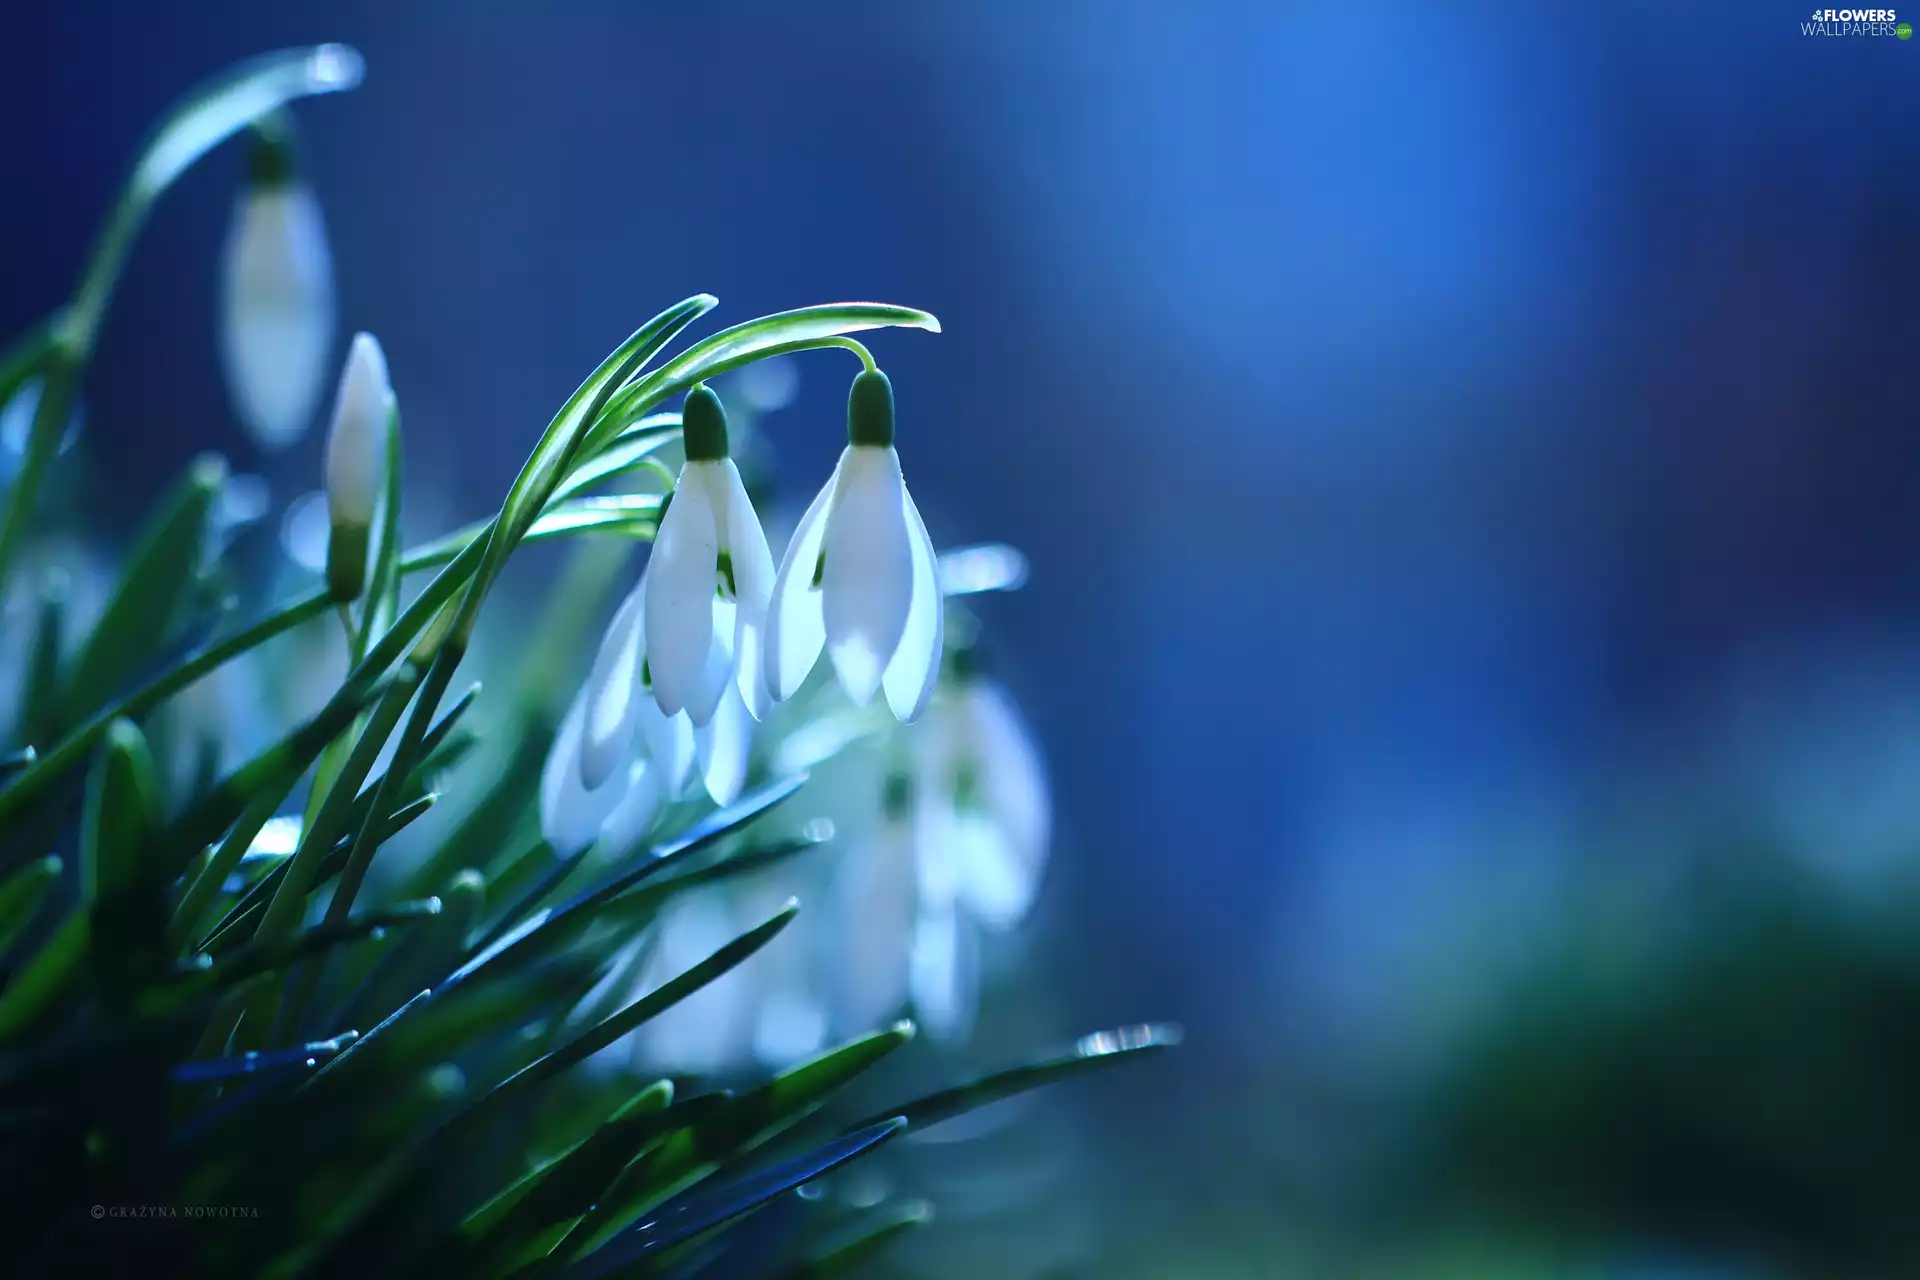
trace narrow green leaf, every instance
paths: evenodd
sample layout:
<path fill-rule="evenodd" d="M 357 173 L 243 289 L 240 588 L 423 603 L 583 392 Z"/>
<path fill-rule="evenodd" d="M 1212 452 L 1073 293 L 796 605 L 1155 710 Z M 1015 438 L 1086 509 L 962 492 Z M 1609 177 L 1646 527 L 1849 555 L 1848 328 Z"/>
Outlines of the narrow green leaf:
<path fill-rule="evenodd" d="M 22 742 L 45 741 L 54 732 L 58 717 L 57 703 L 60 686 L 60 669 L 71 581 L 64 570 L 50 569 L 42 577 L 38 594 L 40 607 L 18 698 L 17 724 Z"/>
<path fill-rule="evenodd" d="M 782 1280 L 827 1280 L 852 1274 L 879 1255 L 885 1248 L 902 1235 L 931 1221 L 934 1216 L 932 1205 L 922 1199 L 875 1215 L 875 1220 L 852 1238 L 811 1258 L 784 1273 Z"/>
<path fill-rule="evenodd" d="M 88 951 L 90 912 L 76 908 L 55 930 L 0 994 L 0 1044 L 14 1044 L 25 1033 L 35 1028 L 82 974 Z"/>
<path fill-rule="evenodd" d="M 115 696 L 162 647 L 204 555 L 209 514 L 226 481 L 226 463 L 216 456 L 206 455 L 196 460 L 159 509 L 129 555 L 117 585 L 93 631 L 74 657 L 62 700 L 64 722 L 73 724 Z"/>
<path fill-rule="evenodd" d="M 1179 1027 L 1169 1024 L 1141 1024 L 1090 1034 L 1081 1038 L 1067 1054 L 1009 1069 L 881 1111 L 848 1129 L 856 1129 L 878 1117 L 902 1116 L 917 1130 L 1018 1094 L 1090 1072 L 1101 1070 L 1176 1046 L 1183 1037 Z"/>
<path fill-rule="evenodd" d="M 939 333 L 941 325 L 932 314 L 915 309 L 880 303 L 851 302 L 812 306 L 765 316 L 719 332 L 687 349 L 656 371 L 633 382 L 610 402 L 596 427 L 590 449 L 607 440 L 673 396 L 683 393 L 695 384 L 772 355 L 807 349 L 843 335 L 884 327 L 909 327 Z"/>
<path fill-rule="evenodd" d="M 481 563 L 469 585 L 453 630 L 455 652 L 464 647 L 486 594 L 510 554 L 547 505 L 609 397 L 683 328 L 718 303 L 710 295 L 696 295 L 662 312 L 634 333 L 579 386 L 550 424 L 508 492 Z"/>
<path fill-rule="evenodd" d="M 892 1119 L 828 1141 L 801 1155 L 717 1188 L 704 1188 L 662 1208 L 657 1214 L 589 1257 L 576 1271 L 581 1280 L 602 1280 L 639 1259 L 657 1255 L 756 1208 L 869 1152 L 905 1129 L 905 1121 Z"/>
<path fill-rule="evenodd" d="M 801 1064 L 719 1106 L 709 1118 L 678 1131 L 625 1172 L 555 1251 L 562 1256 L 577 1258 L 602 1246 L 649 1206 L 668 1199 L 717 1169 L 722 1163 L 756 1147 L 811 1114 L 836 1091 L 913 1038 L 913 1024 L 902 1021 L 887 1029 L 867 1035 Z"/>
<path fill-rule="evenodd" d="M 668 1112 L 674 1090 L 671 1080 L 658 1080 L 641 1090 L 580 1144 L 523 1179 L 469 1217 L 461 1228 L 462 1234 L 485 1245 L 472 1270 L 484 1275 L 499 1263 L 518 1259 L 536 1234 L 583 1214 L 633 1157 L 672 1126 L 684 1120 L 684 1114 Z"/>
<path fill-rule="evenodd" d="M 83 812 L 80 868 L 82 900 L 95 905 L 134 889 L 140 874 L 139 860 L 155 819 L 156 791 L 151 758 L 143 735 L 135 724 L 122 720 L 111 726 L 90 778 Z"/>
<path fill-rule="evenodd" d="M 490 1114 L 607 1046 L 698 990 L 710 984 L 760 950 L 790 923 L 798 911 L 798 900 L 790 900 L 769 919 L 726 944 L 692 967 L 503 1081 L 474 1110 L 473 1115 Z"/>
<path fill-rule="evenodd" d="M 274 637 L 325 613 L 331 602 L 323 591 L 291 601 L 246 630 L 201 651 L 183 663 L 162 674 L 140 690 L 103 709 L 83 726 L 70 732 L 0 790 L 0 826 L 36 799 L 69 770 L 82 761 L 114 719 L 141 719 L 174 694 Z"/>
<path fill-rule="evenodd" d="M 410 664 L 402 669 L 384 692 L 313 824 L 304 831 L 299 845 L 267 907 L 258 936 L 269 937 L 288 934 L 305 913 L 307 896 L 313 885 L 320 861 L 335 841 L 345 835 L 353 796 L 371 769 L 416 689 L 420 673 Z"/>
<path fill-rule="evenodd" d="M 33 326 L 16 340 L 0 360 L 0 409 L 7 407 L 28 383 L 38 375 L 58 341 L 65 324 L 65 312 L 58 312 Z"/>
<path fill-rule="evenodd" d="M 362 940 L 387 929 L 437 916 L 442 909 L 440 899 L 430 898 L 420 902 L 403 903 L 382 911 L 372 912 L 334 924 L 322 924 L 287 937 L 264 937 L 243 947 L 207 971 L 207 984 L 217 987 L 231 986 L 262 973 L 285 969 L 301 961 Z"/>
<path fill-rule="evenodd" d="M 170 855 L 169 866 L 176 871 L 200 848 L 218 838 L 263 793 L 276 792 L 283 796 L 312 764 L 325 745 L 349 726 L 362 704 L 335 698 L 307 721 L 236 769 L 209 791 L 204 793 L 172 824 L 162 838 L 162 846 Z M 404 696 L 405 680 L 397 680 L 384 691 L 389 696 Z M 364 699 L 384 692 L 379 686 L 360 695 Z"/>
<path fill-rule="evenodd" d="M 0 956 L 4 956 L 24 933 L 43 904 L 48 893 L 57 882 L 63 864 L 59 857 L 50 855 L 24 865 L 0 883 Z"/>
<path fill-rule="evenodd" d="M 661 498 L 658 494 L 629 494 L 570 499 L 552 506 L 536 520 L 520 541 L 537 542 L 582 534 L 604 534 L 644 540 L 651 537 L 657 525 Z M 493 521 L 480 521 L 406 552 L 399 569 L 408 574 L 454 560 L 464 550 L 491 531 Z"/>
<path fill-rule="evenodd" d="M 216 924 L 200 933 L 201 940 L 197 949 L 217 955 L 224 953 L 249 937 L 287 871 L 292 855 L 287 855 L 251 886 Z M 351 837 L 339 840 L 321 862 L 314 880 L 314 886 L 323 885 L 339 874 L 348 856 Z M 436 797 L 428 795 L 411 802 L 389 820 L 385 838 L 389 838 L 426 813 L 436 801 Z M 408 897 L 421 898 L 433 895 L 419 894 Z"/>
<path fill-rule="evenodd" d="M 597 485 L 654 465 L 654 455 L 663 447 L 679 439 L 680 415 L 677 411 L 650 415 L 623 430 L 590 458 L 576 464 L 556 490 L 545 512 L 552 515 L 557 506 Z"/>
<path fill-rule="evenodd" d="M 386 452 L 385 486 L 380 514 L 379 537 L 374 553 L 373 566 L 363 619 L 356 633 L 353 665 L 363 659 L 373 636 L 387 629 L 399 613 L 400 555 L 400 522 L 403 493 L 403 453 L 401 423 L 397 402 L 390 405 Z"/>

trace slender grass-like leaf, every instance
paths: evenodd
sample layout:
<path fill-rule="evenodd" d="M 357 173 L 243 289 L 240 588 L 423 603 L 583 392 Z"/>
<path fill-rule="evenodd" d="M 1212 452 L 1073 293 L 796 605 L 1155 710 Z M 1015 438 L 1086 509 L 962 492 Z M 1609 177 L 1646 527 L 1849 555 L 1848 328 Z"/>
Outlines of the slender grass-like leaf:
<path fill-rule="evenodd" d="M 0 956 L 4 956 L 25 932 L 58 879 L 63 863 L 59 856 L 49 855 L 26 864 L 0 882 Z"/>
<path fill-rule="evenodd" d="M 390 405 L 386 450 L 383 494 L 379 524 L 379 534 L 373 555 L 373 565 L 361 625 L 356 630 L 351 663 L 357 665 L 364 657 L 374 635 L 387 629 L 399 613 L 400 556 L 400 523 L 403 495 L 403 452 L 401 422 L 398 406 Z"/>
<path fill-rule="evenodd" d="M 556 415 L 508 491 L 482 561 L 473 578 L 454 627 L 454 650 L 463 648 L 488 589 L 516 545 L 546 507 L 583 440 L 611 395 L 688 324 L 718 304 L 716 299 L 702 293 L 668 308 L 637 330 L 584 381 Z"/>
<path fill-rule="evenodd" d="M 582 534 L 606 534 L 648 541 L 657 527 L 661 498 L 656 494 L 628 494 L 573 498 L 555 504 L 539 516 L 520 540 L 529 543 Z M 401 573 L 410 573 L 452 561 L 461 552 L 490 533 L 493 522 L 483 520 L 406 552 L 400 566 Z"/>
<path fill-rule="evenodd" d="M 585 1031 L 502 1082 L 475 1109 L 475 1114 L 495 1111 L 610 1044 L 744 962 L 786 928 L 798 911 L 798 901 L 791 900 L 769 918 L 622 1010 Z"/>
<path fill-rule="evenodd" d="M 104 998 L 117 1005 L 127 1004 L 158 967 L 163 954 L 165 914 L 159 891 L 164 879 L 153 860 L 151 843 L 157 818 L 158 794 L 146 739 L 132 722 L 120 721 L 110 727 L 89 776 L 81 822 L 80 883 L 82 904 L 90 915 L 90 958 L 94 984 Z"/>
<path fill-rule="evenodd" d="M 872 1260 L 897 1238 L 932 1221 L 934 1216 L 933 1206 L 925 1201 L 916 1201 L 904 1206 L 875 1215 L 876 1220 L 851 1238 L 782 1273 L 781 1280 L 828 1280 L 853 1274 Z"/>
<path fill-rule="evenodd" d="M 251 1052 L 226 1058 L 188 1061 L 173 1068 L 169 1076 L 175 1084 L 187 1085 L 215 1083 L 245 1077 L 281 1074 L 289 1068 L 310 1069 L 330 1060 L 357 1040 L 359 1033 L 350 1031 L 326 1040 L 312 1042 L 275 1051 Z"/>
<path fill-rule="evenodd" d="M 669 1204 L 649 1220 L 634 1227 L 561 1274 L 567 1280 L 600 1280 L 640 1259 L 674 1247 L 841 1166 L 897 1135 L 907 1127 L 904 1120 L 892 1119 L 834 1139 L 809 1152 L 727 1185 L 698 1191 Z"/>
<path fill-rule="evenodd" d="M 555 1249 L 558 1256 L 577 1258 L 600 1247 L 648 1207 L 676 1195 L 732 1159 L 769 1140 L 811 1114 L 834 1093 L 914 1037 L 913 1024 L 901 1021 L 890 1028 L 859 1038 L 798 1065 L 726 1102 L 705 1119 L 678 1131 L 627 1170 Z"/>
<path fill-rule="evenodd" d="M 0 993 L 0 1044 L 12 1044 L 47 1015 L 50 1009 L 82 975 L 88 950 L 91 912 L 83 909 L 72 910 Z"/>
<path fill-rule="evenodd" d="M 827 344 L 844 335 L 884 327 L 909 327 L 939 333 L 939 322 L 932 314 L 916 309 L 880 303 L 852 302 L 812 306 L 766 316 L 726 329 L 697 343 L 655 371 L 637 379 L 609 402 L 588 445 L 591 453 L 665 401 L 701 382 L 767 357 Z"/>
<path fill-rule="evenodd" d="M 335 840 L 346 835 L 353 796 L 374 765 L 390 733 L 414 695 L 419 677 L 416 667 L 404 666 L 383 694 L 314 822 L 303 832 L 302 839 L 266 909 L 259 931 L 261 937 L 288 933 L 305 911 L 306 899 L 316 877 L 318 865 Z"/>
<path fill-rule="evenodd" d="M 918 1130 L 1012 1096 L 1090 1072 L 1102 1070 L 1176 1046 L 1183 1039 L 1181 1029 L 1171 1024 L 1140 1024 L 1082 1036 L 1070 1052 L 1050 1059 L 1019 1066 L 926 1096 L 875 1115 L 901 1117 Z M 856 1129 L 875 1120 L 871 1117 L 849 1128 Z"/>
<path fill-rule="evenodd" d="M 361 704 L 336 698 L 276 743 L 270 745 L 203 794 L 170 825 L 160 844 L 168 854 L 168 864 L 176 873 L 198 849 L 211 842 L 237 820 L 251 802 L 262 793 L 277 792 L 282 795 L 310 767 L 326 743 L 345 729 L 357 713 Z M 384 693 L 388 697 L 405 697 L 405 679 L 398 679 L 384 690 L 378 686 L 361 695 L 363 699 Z"/>
<path fill-rule="evenodd" d="M 351 918 L 337 924 L 322 924 L 288 937 L 265 937 L 244 946 L 206 972 L 206 982 L 214 986 L 229 986 L 266 972 L 284 969 L 301 961 L 361 940 L 386 929 L 412 923 L 437 915 L 441 909 L 440 899 L 430 898 L 420 902 L 398 904 L 391 908 Z"/>
<path fill-rule="evenodd" d="M 22 670 L 16 724 L 21 740 L 25 742 L 45 741 L 54 732 L 59 713 L 60 670 L 70 592 L 69 575 L 58 569 L 46 572 L 42 577 L 38 593 L 39 607 L 27 661 Z"/>
<path fill-rule="evenodd" d="M 625 1165 L 642 1149 L 673 1126 L 687 1122 L 687 1113 L 668 1111 L 675 1092 L 671 1081 L 661 1080 L 646 1086 L 577 1146 L 521 1181 L 468 1218 L 461 1233 L 485 1244 L 472 1269 L 481 1275 L 514 1256 L 535 1234 L 583 1214 Z"/>
<path fill-rule="evenodd" d="M 596 915 L 610 903 L 717 840 L 740 829 L 792 795 L 806 781 L 803 774 L 773 784 L 705 817 L 678 840 L 661 848 L 634 867 L 581 894 L 559 908 L 544 910 L 515 923 L 513 927 L 477 950 L 475 956 L 447 979 L 448 984 L 463 982 L 487 967 L 520 965 L 553 952 L 577 939 L 593 922 Z M 666 886 L 666 893 L 623 903 L 628 918 L 641 917 L 687 885 Z"/>
<path fill-rule="evenodd" d="M 0 358 L 0 410 L 9 405 L 28 383 L 38 375 L 58 341 L 67 320 L 64 312 L 58 312 L 34 325 L 17 339 Z"/>
<path fill-rule="evenodd" d="M 555 491 L 542 518 L 552 515 L 568 500 L 577 497 L 593 487 L 641 469 L 649 469 L 655 465 L 654 455 L 663 447 L 679 439 L 680 415 L 677 411 L 650 415 L 626 428 L 590 458 L 576 464 Z M 670 471 L 665 481 L 673 483 Z"/>
<path fill-rule="evenodd" d="M 292 856 L 279 857 L 275 866 L 250 887 L 217 923 L 204 931 L 196 949 L 219 955 L 250 935 L 285 876 Z M 435 802 L 435 796 L 427 795 L 412 802 L 389 819 L 385 838 L 390 838 L 430 810 Z M 315 886 L 328 883 L 344 865 L 350 846 L 349 837 L 340 840 L 321 862 L 313 882 Z"/>
<path fill-rule="evenodd" d="M 149 685 L 100 711 L 82 727 L 73 730 L 13 778 L 0 777 L 7 785 L 0 792 L 0 826 L 4 824 L 81 760 L 116 718 L 140 719 L 176 693 L 266 641 L 325 613 L 331 604 L 325 593 L 314 593 L 289 603 L 243 632 L 211 646 L 153 680 Z"/>
<path fill-rule="evenodd" d="M 205 456 L 195 461 L 165 501 L 128 556 L 117 585 L 96 625 L 73 659 L 61 699 L 64 721 L 72 724 L 111 699 L 162 646 L 177 605 L 200 566 L 205 547 L 209 515 L 226 481 L 226 463 L 217 457 Z"/>

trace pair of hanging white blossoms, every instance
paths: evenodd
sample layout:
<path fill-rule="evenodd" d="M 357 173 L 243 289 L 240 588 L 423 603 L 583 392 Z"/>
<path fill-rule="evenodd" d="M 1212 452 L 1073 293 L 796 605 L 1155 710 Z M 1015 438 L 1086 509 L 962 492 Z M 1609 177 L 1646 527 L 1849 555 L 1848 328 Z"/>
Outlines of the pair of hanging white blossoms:
<path fill-rule="evenodd" d="M 704 384 L 688 391 L 681 413 L 685 462 L 663 512 L 646 569 L 610 623 L 586 681 L 564 719 L 542 777 L 542 834 L 563 855 L 599 840 L 617 850 L 639 841 L 664 801 L 685 794 L 697 772 L 715 803 L 729 804 L 744 784 L 752 725 L 800 689 L 824 649 L 849 700 L 863 707 L 881 693 L 898 720 L 911 723 L 925 709 L 938 681 L 943 644 L 943 605 L 932 542 L 905 486 L 894 443 L 894 397 L 886 374 L 870 368 L 856 377 L 849 396 L 848 443 L 828 481 L 801 518 L 777 571 L 765 534 L 730 455 L 725 410 Z"/>
<path fill-rule="evenodd" d="M 849 699 L 863 707 L 882 691 L 897 719 L 911 723 L 926 707 L 938 683 L 945 615 L 931 540 L 905 485 L 895 447 L 893 391 L 885 373 L 870 368 L 856 377 L 849 398 L 849 441 L 831 477 L 801 518 L 779 569 L 730 453 L 724 408 L 705 384 L 690 389 L 683 404 L 682 435 L 686 459 L 660 519 L 650 557 L 639 583 L 618 609 L 545 764 L 541 792 L 541 831 L 556 851 L 569 855 L 598 840 L 622 849 L 644 836 L 664 801 L 684 795 L 697 774 L 716 803 L 731 803 L 745 782 L 752 724 L 798 691 L 825 649 Z M 392 396 L 383 352 L 371 334 L 354 338 L 337 393 L 326 458 L 330 519 L 329 578 L 343 599 L 357 594 L 380 482 Z"/>
<path fill-rule="evenodd" d="M 726 418 L 718 397 L 703 384 L 687 392 L 681 413 L 685 463 L 667 500 L 641 581 L 619 607 L 545 763 L 540 798 L 542 834 L 564 856 L 600 840 L 622 850 L 645 835 L 664 801 L 685 795 L 697 774 L 716 804 L 731 803 L 745 782 L 752 725 L 799 690 L 825 649 L 850 701 L 864 707 L 881 691 L 898 720 L 911 723 L 925 709 L 938 683 L 945 614 L 932 543 L 905 485 L 894 446 L 894 395 L 885 373 L 870 368 L 856 377 L 849 398 L 849 441 L 831 477 L 802 517 L 777 571 L 764 532 L 730 455 Z M 330 526 L 328 577 L 338 598 L 358 595 L 380 483 L 393 398 L 381 345 L 365 332 L 353 340 L 337 393 L 326 458 Z"/>

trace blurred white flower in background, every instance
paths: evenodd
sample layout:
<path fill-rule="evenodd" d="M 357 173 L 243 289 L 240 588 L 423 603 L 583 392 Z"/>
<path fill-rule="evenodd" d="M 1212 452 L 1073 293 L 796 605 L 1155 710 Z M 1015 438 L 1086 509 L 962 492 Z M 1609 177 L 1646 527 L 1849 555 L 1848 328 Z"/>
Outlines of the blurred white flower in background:
<path fill-rule="evenodd" d="M 262 448 L 276 451 L 301 437 L 312 420 L 324 382 L 335 327 L 335 304 L 330 254 L 317 199 L 295 171 L 289 141 L 277 123 L 258 131 L 250 157 L 248 182 L 237 202 L 225 249 L 221 281 L 220 350 L 230 393 L 242 422 Z"/>

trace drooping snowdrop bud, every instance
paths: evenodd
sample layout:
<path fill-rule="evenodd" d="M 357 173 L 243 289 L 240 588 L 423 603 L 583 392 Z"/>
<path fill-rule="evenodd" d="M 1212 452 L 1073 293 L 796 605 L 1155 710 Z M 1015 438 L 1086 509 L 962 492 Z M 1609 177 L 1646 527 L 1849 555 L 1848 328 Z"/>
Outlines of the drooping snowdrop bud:
<path fill-rule="evenodd" d="M 728 683 L 734 683 L 751 718 L 759 719 L 770 702 L 761 666 L 767 604 L 775 570 L 763 530 L 729 453 L 725 415 L 717 396 L 702 384 L 687 394 L 682 413 L 686 459 L 656 535 L 648 572 L 651 581 L 645 605 L 645 641 L 653 688 L 660 710 L 670 716 L 684 710 L 695 727 L 706 727 L 715 717 Z"/>
<path fill-rule="evenodd" d="M 1015 925 L 1029 912 L 1047 862 L 1051 829 L 1050 795 L 1041 754 L 1016 705 L 1001 685 L 982 671 L 977 649 L 967 645 L 952 655 L 952 684 L 937 701 L 915 739 L 916 769 L 929 846 L 950 868 L 952 892 L 957 902 L 988 928 L 999 930 Z"/>
<path fill-rule="evenodd" d="M 256 129 L 250 154 L 246 187 L 236 205 L 224 253 L 221 284 L 220 349 L 229 390 L 240 419 L 263 449 L 279 449 L 299 438 L 311 422 L 323 385 L 335 327 L 335 302 L 330 256 L 318 203 L 296 171 L 290 142 L 282 127 L 269 124 Z"/>
<path fill-rule="evenodd" d="M 383 480 L 387 436 L 393 401 L 385 357 L 378 341 L 369 333 L 355 335 L 343 370 L 334 406 L 325 459 L 326 488 L 330 531 L 327 554 L 327 580 L 334 599 L 347 601 L 357 598 L 365 581 L 371 527 Z"/>
<path fill-rule="evenodd" d="M 776 575 L 766 622 L 766 677 L 774 699 L 783 700 L 797 692 L 825 647 L 844 691 L 855 704 L 865 706 L 882 686 L 895 717 L 909 723 L 922 713 L 935 688 L 943 639 L 943 617 L 934 550 L 905 484 L 894 444 L 894 401 L 887 375 L 872 369 L 856 377 L 849 398 L 849 441 L 830 479 L 803 515 Z"/>

